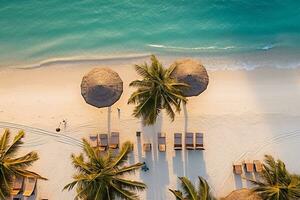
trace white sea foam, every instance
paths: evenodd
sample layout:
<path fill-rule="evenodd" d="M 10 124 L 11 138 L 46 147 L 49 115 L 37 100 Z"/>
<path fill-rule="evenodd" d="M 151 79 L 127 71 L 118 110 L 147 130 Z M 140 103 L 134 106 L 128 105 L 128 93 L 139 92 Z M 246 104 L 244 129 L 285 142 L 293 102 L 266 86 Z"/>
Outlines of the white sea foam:
<path fill-rule="evenodd" d="M 109 56 L 90 56 L 84 57 L 80 56 L 76 57 L 54 58 L 49 59 L 33 64 L 32 64 L 21 66 L 11 66 L 11 68 L 22 69 L 31 69 L 36 68 L 45 67 L 53 65 L 67 64 L 71 64 L 90 63 L 97 63 L 113 61 L 123 61 L 146 58 L 150 56 L 150 54 L 148 53 L 145 53 L 141 54 L 131 54 L 127 55 Z"/>
<path fill-rule="evenodd" d="M 188 47 L 172 46 L 168 46 L 157 44 L 149 44 L 146 46 L 157 48 L 171 49 L 184 50 L 224 50 L 237 48 L 234 46 L 229 46 L 221 47 L 215 46 L 199 47 Z"/>

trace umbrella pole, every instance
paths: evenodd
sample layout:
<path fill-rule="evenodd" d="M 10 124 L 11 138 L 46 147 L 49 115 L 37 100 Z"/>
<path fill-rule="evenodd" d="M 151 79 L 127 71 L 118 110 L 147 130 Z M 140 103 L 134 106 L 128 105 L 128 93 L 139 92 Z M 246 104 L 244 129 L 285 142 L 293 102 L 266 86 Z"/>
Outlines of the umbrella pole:
<path fill-rule="evenodd" d="M 107 121 L 108 133 L 110 136 L 111 130 L 111 107 L 108 107 L 108 116 Z"/>
<path fill-rule="evenodd" d="M 185 121 L 184 126 L 184 128 L 185 134 L 188 130 L 188 114 L 187 110 L 186 103 L 182 102 L 184 115 L 184 123 Z"/>

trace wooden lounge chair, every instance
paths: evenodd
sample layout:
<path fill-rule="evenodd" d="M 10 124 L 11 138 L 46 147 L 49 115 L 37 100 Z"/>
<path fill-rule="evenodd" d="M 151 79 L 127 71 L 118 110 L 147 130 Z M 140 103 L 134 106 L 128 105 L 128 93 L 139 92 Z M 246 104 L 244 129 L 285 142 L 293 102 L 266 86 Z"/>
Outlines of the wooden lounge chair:
<path fill-rule="evenodd" d="M 182 133 L 175 133 L 174 136 L 174 150 L 182 150 Z"/>
<path fill-rule="evenodd" d="M 36 187 L 37 179 L 35 178 L 25 178 L 24 183 L 25 187 L 24 185 L 25 188 L 24 189 L 23 196 L 28 197 L 29 197 L 33 194 L 34 194 L 35 189 Z"/>
<path fill-rule="evenodd" d="M 233 170 L 235 174 L 240 175 L 241 175 L 243 171 L 242 168 L 242 164 L 233 164 Z"/>
<path fill-rule="evenodd" d="M 255 171 L 259 173 L 261 173 L 263 170 L 263 164 L 258 160 L 254 160 L 253 163 L 254 163 Z"/>
<path fill-rule="evenodd" d="M 98 145 L 98 135 L 96 134 L 92 134 L 90 135 L 89 136 L 89 142 L 91 146 L 91 147 L 96 148 Z"/>
<path fill-rule="evenodd" d="M 151 143 L 145 143 L 144 145 L 143 143 L 143 148 L 145 152 L 150 152 L 151 150 Z"/>
<path fill-rule="evenodd" d="M 119 147 L 119 132 L 112 132 L 110 137 L 110 141 L 109 148 L 116 149 L 120 148 Z"/>
<path fill-rule="evenodd" d="M 253 162 L 252 162 L 248 160 L 247 160 L 243 163 L 245 163 L 246 172 L 250 173 L 254 172 L 254 166 Z"/>
<path fill-rule="evenodd" d="M 100 151 L 104 151 L 107 150 L 108 146 L 108 135 L 106 134 L 99 134 L 99 147 Z"/>
<path fill-rule="evenodd" d="M 196 144 L 195 149 L 198 150 L 204 150 L 203 135 L 203 133 L 196 133 L 196 142 L 195 146 Z"/>
<path fill-rule="evenodd" d="M 185 135 L 185 146 L 187 150 L 194 150 L 194 140 L 193 133 L 189 132 L 188 131 Z"/>
<path fill-rule="evenodd" d="M 14 177 L 13 182 L 11 194 L 11 196 L 15 196 L 19 194 L 21 191 L 23 187 L 24 178 L 22 177 Z"/>
<path fill-rule="evenodd" d="M 166 150 L 166 138 L 165 133 L 158 133 L 158 150 L 162 152 L 165 152 Z"/>

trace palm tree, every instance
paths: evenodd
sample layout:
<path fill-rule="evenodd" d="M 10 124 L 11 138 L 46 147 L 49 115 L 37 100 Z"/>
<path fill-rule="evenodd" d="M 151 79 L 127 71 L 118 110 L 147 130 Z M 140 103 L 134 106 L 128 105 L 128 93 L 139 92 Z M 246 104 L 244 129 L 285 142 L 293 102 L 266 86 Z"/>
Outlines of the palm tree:
<path fill-rule="evenodd" d="M 0 199 L 4 199 L 10 195 L 12 181 L 14 176 L 27 177 L 32 177 L 47 180 L 36 173 L 35 173 L 26 169 L 33 164 L 33 163 L 39 159 L 37 152 L 30 152 L 25 155 L 20 157 L 16 157 L 16 154 L 22 144 L 23 144 L 22 139 L 25 135 L 23 131 L 19 131 L 17 135 L 14 138 L 11 144 L 9 144 L 11 134 L 7 128 L 0 139 Z"/>
<path fill-rule="evenodd" d="M 182 95 L 182 89 L 189 86 L 185 84 L 177 82 L 178 81 L 170 76 L 174 69 L 175 69 L 176 65 L 173 66 L 168 69 L 164 68 L 153 54 L 151 57 L 151 63 L 150 67 L 147 63 L 140 65 L 135 65 L 135 69 L 138 74 L 144 79 L 140 80 L 136 80 L 130 83 L 130 86 L 138 88 L 135 92 L 134 91 L 128 101 L 128 104 L 137 104 L 134 110 L 133 115 L 137 118 L 142 118 L 144 125 L 151 125 L 155 123 L 158 115 L 164 108 L 173 122 L 175 115 L 175 111 L 180 112 L 180 103 L 182 102 L 186 103 L 187 99 Z"/>
<path fill-rule="evenodd" d="M 198 191 L 197 192 L 196 186 L 194 186 L 188 178 L 184 177 L 179 177 L 179 178 L 181 182 L 181 186 L 183 190 L 183 192 L 176 190 L 169 189 L 174 195 L 175 196 L 177 200 L 215 200 L 216 198 L 211 194 L 209 185 L 205 179 L 201 177 L 198 177 L 199 179 Z"/>
<path fill-rule="evenodd" d="M 298 175 L 291 174 L 287 171 L 284 163 L 280 160 L 275 161 L 273 157 L 269 155 L 265 155 L 265 162 L 263 166 L 263 170 L 260 175 L 260 179 L 256 180 L 250 180 L 255 186 L 252 191 L 256 193 L 260 196 L 265 200 L 292 200 L 300 198 L 300 176 Z"/>
<path fill-rule="evenodd" d="M 108 152 L 101 154 L 100 153 L 99 149 L 91 147 L 87 141 L 83 139 L 83 146 L 84 153 L 87 159 L 85 159 L 83 153 L 77 156 L 73 155 L 71 156 L 73 165 L 77 169 L 77 173 L 73 177 L 74 181 L 65 186 L 64 189 L 72 190 L 76 186 L 77 193 L 76 198 L 87 200 L 111 200 L 118 198 L 132 200 L 139 199 L 135 191 L 140 190 L 144 190 L 147 186 L 143 183 L 125 179 L 124 175 L 135 171 L 144 165 L 141 163 L 137 163 L 133 165 L 125 166 L 124 165 L 127 159 L 128 155 L 132 150 L 132 144 L 129 142 L 124 143 L 119 153 L 114 156 L 112 152 Z"/>

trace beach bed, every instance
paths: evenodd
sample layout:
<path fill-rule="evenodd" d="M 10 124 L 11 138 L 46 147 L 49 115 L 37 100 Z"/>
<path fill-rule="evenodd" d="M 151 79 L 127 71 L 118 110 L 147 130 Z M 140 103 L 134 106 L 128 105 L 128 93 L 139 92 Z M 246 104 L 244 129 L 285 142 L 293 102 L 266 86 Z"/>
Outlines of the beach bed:
<path fill-rule="evenodd" d="M 108 135 L 106 134 L 99 134 L 99 147 L 100 151 L 105 151 L 108 147 Z"/>
<path fill-rule="evenodd" d="M 203 135 L 203 133 L 196 133 L 196 144 L 195 149 L 198 150 L 204 150 Z"/>
<path fill-rule="evenodd" d="M 24 178 L 22 177 L 17 176 L 19 177 L 14 177 L 12 187 L 11 195 L 14 196 L 18 195 L 21 191 L 23 187 Z"/>
<path fill-rule="evenodd" d="M 253 162 L 252 162 L 248 160 L 247 160 L 243 163 L 245 163 L 246 172 L 250 173 L 254 172 L 254 166 Z"/>
<path fill-rule="evenodd" d="M 119 147 L 119 132 L 112 132 L 110 137 L 110 141 L 109 148 L 116 149 L 120 148 Z"/>
<path fill-rule="evenodd" d="M 193 133 L 189 132 L 188 131 L 185 135 L 185 146 L 187 150 L 194 150 L 194 140 Z"/>
<path fill-rule="evenodd" d="M 259 173 L 261 173 L 263 170 L 263 164 L 258 160 L 254 160 L 253 162 L 255 167 L 255 171 Z"/>
<path fill-rule="evenodd" d="M 165 133 L 158 133 L 158 150 L 161 152 L 165 152 L 166 150 L 166 138 Z"/>
<path fill-rule="evenodd" d="M 144 143 L 143 146 L 144 151 L 146 152 L 150 152 L 152 148 L 151 143 Z"/>
<path fill-rule="evenodd" d="M 242 164 L 235 163 L 237 164 L 233 164 L 233 170 L 235 174 L 240 175 L 243 173 L 242 166 Z"/>
<path fill-rule="evenodd" d="M 36 187 L 37 179 L 35 178 L 25 178 L 24 183 L 25 187 L 24 185 L 24 190 L 23 195 L 26 197 L 28 197 L 32 195 L 32 193 L 33 195 Z"/>
<path fill-rule="evenodd" d="M 182 133 L 174 133 L 174 150 L 182 150 Z"/>
<path fill-rule="evenodd" d="M 95 148 L 98 147 L 98 135 L 96 134 L 90 134 L 89 137 L 89 142 L 91 146 L 91 147 Z"/>

